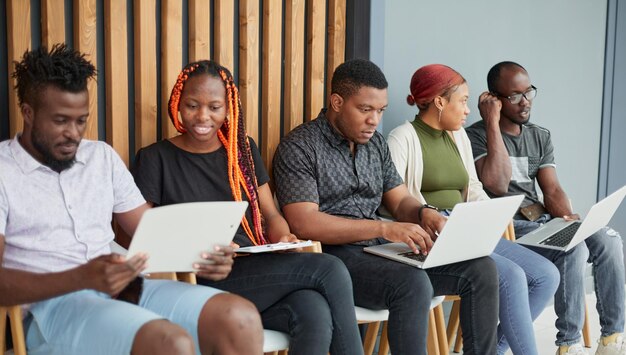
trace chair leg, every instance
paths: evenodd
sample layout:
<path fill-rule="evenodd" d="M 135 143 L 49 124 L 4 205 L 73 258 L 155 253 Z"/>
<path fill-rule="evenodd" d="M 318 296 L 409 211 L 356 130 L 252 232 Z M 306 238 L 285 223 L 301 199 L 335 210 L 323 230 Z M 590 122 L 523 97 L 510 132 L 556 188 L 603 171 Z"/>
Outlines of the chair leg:
<path fill-rule="evenodd" d="M 437 330 L 436 323 L 435 314 L 432 309 L 429 313 L 429 323 L 428 327 L 427 346 L 428 355 L 440 355 L 440 351 L 437 336 Z"/>
<path fill-rule="evenodd" d="M 444 314 L 442 305 L 441 304 L 436 307 L 433 310 L 435 314 L 435 320 L 440 354 L 449 355 L 449 349 L 448 340 L 446 336 L 446 332 Z"/>
<path fill-rule="evenodd" d="M 462 333 L 462 329 L 463 328 L 459 327 L 457 332 L 456 337 L 455 345 L 453 351 L 456 353 L 460 353 L 462 349 L 463 343 Z"/>
<path fill-rule="evenodd" d="M 3 355 L 6 351 L 6 341 L 5 337 L 6 333 L 7 313 L 7 308 L 5 307 L 0 307 L 0 352 L 1 350 Z"/>
<path fill-rule="evenodd" d="M 590 330 L 589 321 L 588 308 L 586 302 L 585 303 L 585 315 L 583 327 L 582 332 L 584 344 L 585 347 L 590 348 L 591 348 L 591 341 Z"/>
<path fill-rule="evenodd" d="M 460 300 L 454 300 L 449 317 L 449 321 L 446 334 L 448 341 L 448 347 L 450 348 L 452 347 L 452 343 L 455 339 L 455 337 L 458 331 L 460 323 Z"/>
<path fill-rule="evenodd" d="M 385 321 L 383 323 L 383 327 L 382 332 L 379 343 L 379 348 L 378 355 L 388 355 L 389 353 L 388 329 L 388 323 L 389 322 Z"/>
<path fill-rule="evenodd" d="M 368 324 L 366 333 L 364 341 L 364 355 L 372 355 L 374 350 L 377 337 L 380 325 L 380 322 L 374 322 Z"/>
<path fill-rule="evenodd" d="M 17 306 L 13 306 L 9 308 L 9 315 L 11 322 L 11 331 L 13 343 L 13 351 L 15 355 L 26 355 L 25 339 L 22 318 L 22 311 L 20 305 Z"/>

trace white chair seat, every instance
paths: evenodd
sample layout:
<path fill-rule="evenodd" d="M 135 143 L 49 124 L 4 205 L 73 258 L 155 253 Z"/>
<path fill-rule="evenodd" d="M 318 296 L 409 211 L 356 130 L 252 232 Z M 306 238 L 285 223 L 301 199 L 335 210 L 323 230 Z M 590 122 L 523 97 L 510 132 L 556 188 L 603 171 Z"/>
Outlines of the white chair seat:
<path fill-rule="evenodd" d="M 436 296 L 431 300 L 430 309 L 436 308 L 435 307 L 442 303 L 445 299 L 445 296 Z"/>
<path fill-rule="evenodd" d="M 355 306 L 356 317 L 358 322 L 363 323 L 373 322 L 380 321 L 386 321 L 389 315 L 389 311 L 385 309 L 383 310 L 373 310 L 357 306 Z M 445 296 L 438 296 L 433 298 L 431 301 L 430 309 L 433 309 L 444 301 Z"/>
<path fill-rule="evenodd" d="M 288 349 L 289 345 L 289 338 L 287 334 L 282 332 L 276 331 L 274 330 L 264 329 L 264 337 L 263 352 L 271 352 L 283 350 Z"/>
<path fill-rule="evenodd" d="M 373 310 L 357 306 L 355 306 L 355 310 L 357 321 L 361 323 L 361 322 L 365 323 L 381 321 L 385 321 L 388 319 L 389 313 L 388 309 L 380 310 Z"/>

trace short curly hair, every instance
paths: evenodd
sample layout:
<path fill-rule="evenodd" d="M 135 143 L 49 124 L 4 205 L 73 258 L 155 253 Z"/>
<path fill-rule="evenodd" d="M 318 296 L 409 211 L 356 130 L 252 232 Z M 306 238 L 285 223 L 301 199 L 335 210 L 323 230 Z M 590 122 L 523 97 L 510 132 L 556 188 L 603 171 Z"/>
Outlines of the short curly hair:
<path fill-rule="evenodd" d="M 379 89 L 387 89 L 388 83 L 383 73 L 379 67 L 371 61 L 360 59 L 353 59 L 340 64 L 335 70 L 331 82 L 331 94 L 337 94 L 346 99 L 358 92 L 359 89 L 364 86 Z"/>
<path fill-rule="evenodd" d="M 42 46 L 31 51 L 26 51 L 19 62 L 14 62 L 15 70 L 11 75 L 17 81 L 16 87 L 18 98 L 20 104 L 27 103 L 36 108 L 38 102 L 39 92 L 49 86 L 54 86 L 64 91 L 76 93 L 86 90 L 88 80 L 96 76 L 96 69 L 93 64 L 88 61 L 83 54 L 70 48 L 64 44 L 55 44 L 49 52 L 46 46 Z"/>

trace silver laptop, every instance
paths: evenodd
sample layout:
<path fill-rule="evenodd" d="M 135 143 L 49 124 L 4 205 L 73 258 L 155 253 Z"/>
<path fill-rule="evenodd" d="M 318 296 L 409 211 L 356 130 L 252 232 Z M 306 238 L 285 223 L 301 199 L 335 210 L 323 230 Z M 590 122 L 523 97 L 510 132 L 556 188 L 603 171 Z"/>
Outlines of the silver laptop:
<path fill-rule="evenodd" d="M 626 186 L 624 186 L 591 207 L 586 217 L 581 221 L 566 221 L 562 218 L 554 218 L 542 226 L 518 239 L 517 242 L 525 245 L 558 250 L 568 251 L 603 227 L 606 226 L 621 203 L 626 194 Z"/>
<path fill-rule="evenodd" d="M 503 234 L 507 226 L 523 199 L 523 195 L 518 195 L 488 200 L 456 204 L 443 229 L 439 235 L 428 255 L 416 254 L 404 243 L 392 243 L 367 247 L 363 251 L 424 269 L 463 261 L 490 255 Z"/>
<path fill-rule="evenodd" d="M 185 203 L 152 208 L 144 213 L 133 237 L 127 254 L 129 258 L 140 252 L 148 253 L 149 258 L 147 262 L 148 266 L 144 273 L 159 272 L 191 272 L 195 271 L 192 265 L 202 260 L 200 254 L 205 251 L 211 251 L 215 245 L 228 245 L 232 240 L 240 224 L 248 202 L 201 202 Z"/>

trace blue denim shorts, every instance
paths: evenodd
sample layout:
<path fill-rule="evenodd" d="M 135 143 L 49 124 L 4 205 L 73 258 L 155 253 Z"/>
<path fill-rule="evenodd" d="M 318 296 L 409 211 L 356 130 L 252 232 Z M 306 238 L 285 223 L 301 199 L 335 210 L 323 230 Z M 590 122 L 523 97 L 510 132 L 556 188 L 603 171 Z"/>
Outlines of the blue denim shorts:
<path fill-rule="evenodd" d="M 106 294 L 91 290 L 79 291 L 32 304 L 25 319 L 25 330 L 28 353 L 32 355 L 43 354 L 129 354 L 136 334 L 141 327 L 148 322 L 158 319 L 167 319 L 183 327 L 195 340 L 196 352 L 199 353 L 197 326 L 200 313 L 208 299 L 222 291 L 209 287 L 192 285 L 180 282 L 160 280 L 145 280 L 139 305 L 113 300 Z"/>

